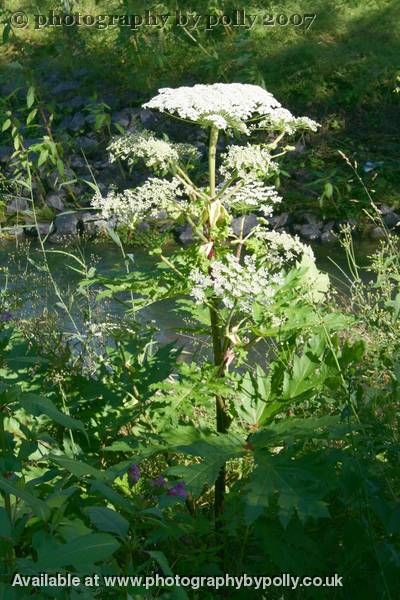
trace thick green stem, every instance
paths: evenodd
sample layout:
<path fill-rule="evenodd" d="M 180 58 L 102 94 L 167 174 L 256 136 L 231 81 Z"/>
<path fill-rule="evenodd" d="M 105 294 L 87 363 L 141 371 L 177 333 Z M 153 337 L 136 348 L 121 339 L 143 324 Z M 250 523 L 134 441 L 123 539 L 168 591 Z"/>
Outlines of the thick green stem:
<path fill-rule="evenodd" d="M 210 318 L 213 350 L 214 364 L 218 369 L 219 376 L 222 376 L 224 371 L 223 338 L 219 321 L 218 312 L 218 300 L 214 299 L 210 307 Z M 209 185 L 211 201 L 215 197 L 216 189 L 216 151 L 218 139 L 218 129 L 212 127 L 210 131 L 209 148 Z M 215 492 L 214 509 L 216 530 L 220 531 L 222 526 L 221 522 L 221 518 L 224 508 L 225 480 L 225 464 L 221 469 L 215 485 Z M 218 433 L 226 433 L 228 426 L 228 421 L 226 413 L 226 408 L 224 400 L 221 396 L 216 395 L 216 428 Z M 212 261 L 215 252 L 209 257 Z M 209 236 L 209 241 L 213 241 L 210 235 Z"/>
<path fill-rule="evenodd" d="M 210 195 L 212 199 L 215 196 L 216 182 L 216 151 L 219 131 L 213 126 L 210 131 L 209 148 L 209 158 L 208 162 L 209 166 L 209 179 Z"/>
<path fill-rule="evenodd" d="M 0 442 L 1 454 L 4 459 L 7 453 L 6 440 L 4 425 L 4 409 L 0 409 Z M 5 509 L 11 522 L 12 513 L 11 515 L 11 506 L 10 495 L 4 491 L 3 494 Z"/>

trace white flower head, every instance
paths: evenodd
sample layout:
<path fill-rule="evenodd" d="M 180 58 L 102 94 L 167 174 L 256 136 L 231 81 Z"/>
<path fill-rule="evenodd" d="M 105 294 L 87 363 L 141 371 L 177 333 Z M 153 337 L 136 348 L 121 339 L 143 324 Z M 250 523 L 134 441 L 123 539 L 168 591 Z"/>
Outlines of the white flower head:
<path fill-rule="evenodd" d="M 291 261 L 300 259 L 304 256 L 308 258 L 311 262 L 316 262 L 312 248 L 308 245 L 301 242 L 298 236 L 289 234 L 285 232 L 270 231 L 263 229 L 258 229 L 255 234 L 256 238 L 265 242 L 266 250 L 266 254 L 268 261 L 278 268 L 282 268 L 286 264 Z"/>
<path fill-rule="evenodd" d="M 148 218 L 157 218 L 163 213 L 173 218 L 178 218 L 181 214 L 189 209 L 189 202 L 181 198 L 184 192 L 184 189 L 180 181 L 176 178 L 169 180 L 150 177 L 143 185 L 133 189 L 127 189 L 121 192 L 112 190 L 104 197 L 100 195 L 96 195 L 92 200 L 92 207 L 100 209 L 103 218 L 108 219 L 112 216 L 116 216 L 119 221 L 128 225 L 134 225 L 139 219 Z"/>
<path fill-rule="evenodd" d="M 307 117 L 296 117 L 288 110 L 281 107 L 271 112 L 254 126 L 254 129 L 260 129 L 280 132 L 292 135 L 300 130 L 310 130 L 314 132 L 316 131 L 320 125 L 318 123 Z"/>
<path fill-rule="evenodd" d="M 191 87 L 167 88 L 160 89 L 158 94 L 143 106 L 150 109 L 154 109 L 176 115 L 183 119 L 195 122 L 206 127 L 212 126 L 222 130 L 232 129 L 244 133 L 250 133 L 246 123 L 250 118 L 269 114 L 281 106 L 271 93 L 256 85 L 235 83 L 229 84 L 218 83 L 210 85 L 197 84 Z"/>
<path fill-rule="evenodd" d="M 222 155 L 222 163 L 219 171 L 226 179 L 230 179 L 234 175 L 242 179 L 255 179 L 259 178 L 263 179 L 274 173 L 277 173 L 279 169 L 277 163 L 273 162 L 272 157 L 268 149 L 264 145 L 248 144 L 244 146 L 234 145 L 229 146 L 228 150 Z"/>
<path fill-rule="evenodd" d="M 141 159 L 147 167 L 158 173 L 166 174 L 175 165 L 182 159 L 188 158 L 194 160 L 199 158 L 200 154 L 196 148 L 187 144 L 172 143 L 168 141 L 156 138 L 152 132 L 144 130 L 143 131 L 129 132 L 124 135 L 114 139 L 108 147 L 111 163 L 118 159 L 125 160 L 130 165 L 136 164 Z"/>
<path fill-rule="evenodd" d="M 189 281 L 192 287 L 191 294 L 198 303 L 206 303 L 210 296 L 220 298 L 223 304 L 230 309 L 237 307 L 245 313 L 251 313 L 253 304 L 256 300 L 267 305 L 271 303 L 277 288 L 283 281 L 281 273 L 271 273 L 266 266 L 258 267 L 254 256 L 249 255 L 245 256 L 243 265 L 235 255 L 228 254 L 221 260 L 215 260 L 210 263 L 210 270 L 207 275 L 198 269 L 194 269 L 189 276 Z"/>
<path fill-rule="evenodd" d="M 270 216 L 273 212 L 273 205 L 282 201 L 282 199 L 274 186 L 266 186 L 261 180 L 246 180 L 239 183 L 243 184 L 233 189 L 228 188 L 225 193 L 221 195 L 221 201 L 224 206 L 238 212 L 246 212 L 250 210 L 260 210 L 264 216 Z"/>

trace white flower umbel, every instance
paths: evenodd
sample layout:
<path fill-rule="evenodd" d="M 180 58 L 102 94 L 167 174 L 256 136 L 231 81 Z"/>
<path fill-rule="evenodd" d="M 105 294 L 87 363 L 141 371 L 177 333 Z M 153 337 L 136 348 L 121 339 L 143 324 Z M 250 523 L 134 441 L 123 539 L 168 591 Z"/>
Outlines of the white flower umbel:
<path fill-rule="evenodd" d="M 248 180 L 233 190 L 228 188 L 225 193 L 221 196 L 220 200 L 225 207 L 231 209 L 235 212 L 246 212 L 257 209 L 261 211 L 266 217 L 272 215 L 273 211 L 273 205 L 282 201 L 282 199 L 274 186 L 265 186 L 263 182 L 259 180 Z"/>
<path fill-rule="evenodd" d="M 320 125 L 318 123 L 307 117 L 296 117 L 288 110 L 284 108 L 278 108 L 271 112 L 254 126 L 254 129 L 259 129 L 279 132 L 289 134 L 287 135 L 292 135 L 300 130 L 310 130 L 314 132 L 316 131 Z"/>
<path fill-rule="evenodd" d="M 264 304 L 270 304 L 277 288 L 282 282 L 284 277 L 279 273 L 272 274 L 267 267 L 257 267 L 255 256 L 246 255 L 244 259 L 244 264 L 240 264 L 236 255 L 228 254 L 221 260 L 213 260 L 210 265 L 210 272 L 206 274 L 196 268 L 189 274 L 189 281 L 192 287 L 191 294 L 198 303 L 207 303 L 208 299 L 212 297 L 220 298 L 223 304 L 230 309 L 236 306 L 244 312 L 251 313 L 253 303 L 257 300 Z"/>
<path fill-rule="evenodd" d="M 281 106 L 271 93 L 256 85 L 235 83 L 229 84 L 216 83 L 211 85 L 198 84 L 191 87 L 167 88 L 160 89 L 158 94 L 145 104 L 144 107 L 170 113 L 183 119 L 195 122 L 206 127 L 214 127 L 220 130 L 232 129 L 244 133 L 249 133 L 246 122 L 250 119 L 255 117 L 269 114 Z"/>
<path fill-rule="evenodd" d="M 242 179 L 254 179 L 259 178 L 263 179 L 278 171 L 278 164 L 273 162 L 272 157 L 268 149 L 261 145 L 256 145 L 248 144 L 244 146 L 232 145 L 228 148 L 227 152 L 222 155 L 222 163 L 219 171 L 227 180 L 235 176 Z"/>
<path fill-rule="evenodd" d="M 255 233 L 255 237 L 265 243 L 266 253 L 269 262 L 279 268 L 291 261 L 300 259 L 304 255 L 313 262 L 315 262 L 315 258 L 311 247 L 301 242 L 298 236 L 293 236 L 284 232 L 269 231 L 264 229 L 258 229 Z"/>
<path fill-rule="evenodd" d="M 127 189 L 121 192 L 111 191 L 104 197 L 97 195 L 92 199 L 92 207 L 100 209 L 103 218 L 108 219 L 112 216 L 116 216 L 119 221 L 128 225 L 134 225 L 139 219 L 148 218 L 155 218 L 164 213 L 172 218 L 177 218 L 184 212 L 188 210 L 188 201 L 181 199 L 184 189 L 180 181 L 176 177 L 172 181 L 151 177 L 143 185 L 133 189 Z"/>
<path fill-rule="evenodd" d="M 188 144 L 172 143 L 161 139 L 157 139 L 152 132 L 144 130 L 139 132 L 130 132 L 113 140 L 108 147 L 110 162 L 114 162 L 118 159 L 126 161 L 129 165 L 133 165 L 142 160 L 147 167 L 158 173 L 166 174 L 181 160 L 196 160 L 201 156 L 196 148 Z"/>

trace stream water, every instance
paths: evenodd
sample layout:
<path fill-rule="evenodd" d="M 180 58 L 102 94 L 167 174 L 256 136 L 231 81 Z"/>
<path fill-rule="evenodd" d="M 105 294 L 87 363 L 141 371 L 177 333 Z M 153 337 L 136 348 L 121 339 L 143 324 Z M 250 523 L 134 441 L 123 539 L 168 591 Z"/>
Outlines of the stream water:
<path fill-rule="evenodd" d="M 7 288 L 14 302 L 10 310 L 17 318 L 28 319 L 41 314 L 45 311 L 58 312 L 58 322 L 61 329 L 67 333 L 72 333 L 73 323 L 64 310 L 57 304 L 58 300 L 49 274 L 43 268 L 43 256 L 39 245 L 35 243 L 17 245 L 9 242 L 0 245 L 0 290 Z M 76 294 L 76 287 L 81 276 L 72 268 L 79 268 L 78 262 L 59 252 L 70 252 L 85 260 L 87 266 L 95 266 L 99 273 L 106 275 L 124 268 L 124 263 L 119 249 L 114 243 L 96 241 L 73 243 L 68 247 L 49 246 L 47 256 L 49 268 L 65 302 L 69 305 L 71 314 L 79 327 L 84 324 L 86 308 L 84 298 Z M 348 294 L 349 281 L 345 279 L 349 272 L 344 250 L 338 245 L 315 245 L 313 249 L 315 254 L 318 267 L 330 275 L 332 284 L 344 295 Z M 176 338 L 176 329 L 182 324 L 174 311 L 172 302 L 164 302 L 153 305 L 142 311 L 140 318 L 144 320 L 154 320 L 160 332 L 158 338 L 162 343 Z M 96 322 L 108 322 L 122 317 L 125 310 L 121 303 L 113 299 L 106 299 L 98 302 L 93 302 L 92 308 Z M 143 250 L 136 246 L 125 251 L 133 254 L 135 263 L 143 268 L 151 270 L 154 259 L 145 254 Z M 355 249 L 358 262 L 362 266 L 374 248 L 371 242 L 355 240 Z M 5 308 L 0 305 L 0 312 Z"/>

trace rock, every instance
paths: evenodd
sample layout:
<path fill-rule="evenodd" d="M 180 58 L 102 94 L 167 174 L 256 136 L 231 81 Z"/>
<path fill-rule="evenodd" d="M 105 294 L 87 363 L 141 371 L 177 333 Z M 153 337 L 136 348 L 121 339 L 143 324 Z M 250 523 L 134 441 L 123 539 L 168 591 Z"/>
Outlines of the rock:
<path fill-rule="evenodd" d="M 183 244 L 185 246 L 189 245 L 193 243 L 195 238 L 194 239 L 193 231 L 192 227 L 188 224 L 183 227 L 179 229 L 178 230 L 179 233 L 178 238 L 179 242 Z"/>
<path fill-rule="evenodd" d="M 386 226 L 391 229 L 394 228 L 400 224 L 400 214 L 397 213 L 393 211 L 390 211 L 383 215 L 383 220 Z"/>
<path fill-rule="evenodd" d="M 292 225 L 293 223 L 293 216 L 289 213 L 285 212 L 271 217 L 268 220 L 270 224 L 275 230 L 282 227 L 288 227 Z"/>
<path fill-rule="evenodd" d="M 47 206 L 48 205 L 56 210 L 63 211 L 64 211 L 65 208 L 63 200 L 65 199 L 65 195 L 61 192 L 52 192 L 48 194 L 47 193 L 45 201 L 46 201 Z"/>
<path fill-rule="evenodd" d="M 141 109 L 139 116 L 141 123 L 146 127 L 151 128 L 155 126 L 157 122 L 157 115 L 153 112 L 147 109 Z"/>
<path fill-rule="evenodd" d="M 28 202 L 26 198 L 18 197 L 12 200 L 6 207 L 6 213 L 9 214 L 15 214 L 15 213 L 28 210 Z"/>
<path fill-rule="evenodd" d="M 319 239 L 321 234 L 320 227 L 314 224 L 307 224 L 303 225 L 298 225 L 293 228 L 300 234 L 301 238 L 302 237 L 310 241 L 315 241 Z"/>
<path fill-rule="evenodd" d="M 331 243 L 337 240 L 337 236 L 333 231 L 332 229 L 331 229 L 327 231 L 323 231 L 320 237 L 322 243 Z"/>
<path fill-rule="evenodd" d="M 131 116 L 129 112 L 126 110 L 121 110 L 123 111 L 118 111 L 112 114 L 112 123 L 118 125 L 124 129 L 128 128 L 131 120 Z"/>
<path fill-rule="evenodd" d="M 323 225 L 322 231 L 325 232 L 323 233 L 332 231 L 335 227 L 335 221 L 332 220 L 327 222 Z"/>
<path fill-rule="evenodd" d="M 323 222 L 315 215 L 311 213 L 302 213 L 298 215 L 296 215 L 296 219 L 299 224 L 314 225 L 319 227 L 320 229 L 323 225 Z"/>
<path fill-rule="evenodd" d="M 73 116 L 71 120 L 68 128 L 72 131 L 76 132 L 84 128 L 86 119 L 85 115 L 81 112 L 76 112 Z"/>
<path fill-rule="evenodd" d="M 1 230 L 6 234 L 7 237 L 13 237 L 18 239 L 23 237 L 24 233 L 24 228 L 19 226 L 14 226 L 10 227 L 6 227 Z"/>
<path fill-rule="evenodd" d="M 42 238 L 52 233 L 55 229 L 53 222 L 50 223 L 38 223 L 37 226 L 33 226 L 29 228 L 26 228 L 25 231 L 26 235 L 33 237 L 38 237 L 38 232 Z"/>
<path fill-rule="evenodd" d="M 58 94 L 69 92 L 77 89 L 80 87 L 80 83 L 77 81 L 64 81 L 66 82 L 61 82 L 54 86 L 51 90 L 52 95 L 60 95 Z"/>
<path fill-rule="evenodd" d="M 7 146 L 0 146 L 0 162 L 8 162 L 10 159 L 13 152 L 13 150 L 11 147 Z"/>
<path fill-rule="evenodd" d="M 87 166 L 85 160 L 79 156 L 74 155 L 70 160 L 70 164 L 72 168 L 76 169 L 80 169 L 85 167 Z"/>
<path fill-rule="evenodd" d="M 371 239 L 377 240 L 384 239 L 386 236 L 387 235 L 385 229 L 382 227 L 373 227 L 369 232 Z"/>
<path fill-rule="evenodd" d="M 97 140 L 89 135 L 88 136 L 84 136 L 76 137 L 75 140 L 76 147 L 84 151 L 84 153 L 88 155 L 92 154 L 97 150 L 98 144 Z"/>
<path fill-rule="evenodd" d="M 78 212 L 69 212 L 71 213 L 66 213 L 56 216 L 54 222 L 55 227 L 55 231 L 58 236 L 66 236 L 77 235 L 82 227 L 78 224 L 83 222 L 81 216 Z"/>
<path fill-rule="evenodd" d="M 245 237 L 251 232 L 254 227 L 258 225 L 258 220 L 255 214 L 252 213 L 244 216 L 243 230 L 242 235 Z M 231 228 L 235 235 L 239 237 L 241 233 L 242 221 L 243 217 L 237 217 L 232 220 L 231 224 Z"/>
<path fill-rule="evenodd" d="M 193 143 L 192 141 L 192 145 L 196 147 L 203 157 L 206 155 L 207 151 L 207 145 L 203 142 L 198 141 L 194 141 Z"/>
<path fill-rule="evenodd" d="M 83 97 L 79 95 L 77 95 L 72 98 L 65 103 L 67 107 L 77 109 L 79 109 L 87 105 L 88 101 Z"/>

